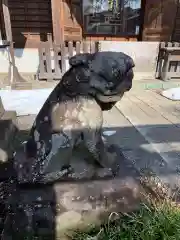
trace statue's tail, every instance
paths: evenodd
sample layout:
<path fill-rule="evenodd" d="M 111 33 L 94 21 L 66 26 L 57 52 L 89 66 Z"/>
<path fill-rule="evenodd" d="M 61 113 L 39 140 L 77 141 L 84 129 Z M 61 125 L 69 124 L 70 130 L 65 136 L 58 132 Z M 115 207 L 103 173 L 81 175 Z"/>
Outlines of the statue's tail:
<path fill-rule="evenodd" d="M 36 184 L 50 184 L 55 182 L 59 180 L 62 180 L 68 177 L 72 174 L 73 171 L 71 166 L 63 166 L 61 170 L 48 173 L 42 174 L 34 183 L 34 184 L 38 183 Z"/>
<path fill-rule="evenodd" d="M 64 177 L 65 177 L 69 174 L 69 170 L 67 169 L 66 169 L 65 170 L 53 172 L 41 175 L 40 179 L 38 179 L 38 183 L 41 184 L 47 184 L 52 183 L 63 178 Z"/>

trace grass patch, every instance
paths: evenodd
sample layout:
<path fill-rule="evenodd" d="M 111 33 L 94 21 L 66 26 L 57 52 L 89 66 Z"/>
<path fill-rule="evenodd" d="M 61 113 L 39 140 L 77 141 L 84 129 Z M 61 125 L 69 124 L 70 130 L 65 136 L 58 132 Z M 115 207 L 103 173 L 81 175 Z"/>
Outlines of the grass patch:
<path fill-rule="evenodd" d="M 125 214 L 118 220 L 112 223 L 109 223 L 101 227 L 101 229 L 92 229 L 89 233 L 76 232 L 72 239 L 75 240 L 136 240 L 134 239 L 141 240 L 180 240 L 180 208 L 169 203 L 165 202 L 159 204 L 153 204 L 149 206 L 142 204 L 139 211 L 131 214 Z"/>

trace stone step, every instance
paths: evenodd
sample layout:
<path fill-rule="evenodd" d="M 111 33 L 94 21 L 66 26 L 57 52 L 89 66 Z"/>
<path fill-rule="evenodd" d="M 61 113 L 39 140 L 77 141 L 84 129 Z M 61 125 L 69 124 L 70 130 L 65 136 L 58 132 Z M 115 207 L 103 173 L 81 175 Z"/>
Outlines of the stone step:
<path fill-rule="evenodd" d="M 5 179 L 9 178 L 10 175 L 14 174 L 12 165 L 12 161 L 9 161 L 12 159 L 13 151 L 13 142 L 15 135 L 17 131 L 16 118 L 16 112 L 12 111 L 8 111 L 4 113 L 0 120 L 0 182 L 4 180 Z"/>
<path fill-rule="evenodd" d="M 12 142 L 15 135 L 15 133 L 17 129 L 17 125 L 16 112 L 14 111 L 5 111 L 3 115 L 1 116 L 0 121 L 0 162 L 2 163 L 7 161 L 9 156 L 10 157 L 11 157 L 12 151 Z"/>
<path fill-rule="evenodd" d="M 0 117 L 4 114 L 5 110 L 3 105 L 1 97 L 0 98 Z"/>

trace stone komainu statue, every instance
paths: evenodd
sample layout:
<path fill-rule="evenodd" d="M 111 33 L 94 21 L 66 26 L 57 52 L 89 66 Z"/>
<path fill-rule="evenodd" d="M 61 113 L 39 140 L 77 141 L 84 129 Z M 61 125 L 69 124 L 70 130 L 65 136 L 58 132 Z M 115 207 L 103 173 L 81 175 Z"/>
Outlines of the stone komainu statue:
<path fill-rule="evenodd" d="M 69 61 L 71 67 L 64 75 L 61 80 L 54 89 L 44 104 L 36 118 L 30 133 L 28 141 L 23 145 L 23 151 L 17 151 L 14 158 L 14 164 L 18 177 L 19 183 L 37 183 L 35 182 L 46 183 L 55 181 L 64 177 L 73 177 L 73 171 L 71 164 L 72 152 L 75 147 L 81 144 L 87 149 L 91 157 L 91 161 L 99 168 L 111 168 L 112 162 L 109 158 L 101 135 L 101 131 L 103 120 L 102 111 L 111 109 L 114 104 L 119 101 L 125 92 L 130 90 L 132 86 L 133 72 L 134 62 L 130 57 L 122 53 L 114 52 L 100 52 L 93 54 L 80 54 L 72 57 Z M 61 169 L 51 172 L 46 172 L 47 166 L 57 158 L 59 162 L 63 163 Z M 66 152 L 65 157 L 60 153 Z"/>

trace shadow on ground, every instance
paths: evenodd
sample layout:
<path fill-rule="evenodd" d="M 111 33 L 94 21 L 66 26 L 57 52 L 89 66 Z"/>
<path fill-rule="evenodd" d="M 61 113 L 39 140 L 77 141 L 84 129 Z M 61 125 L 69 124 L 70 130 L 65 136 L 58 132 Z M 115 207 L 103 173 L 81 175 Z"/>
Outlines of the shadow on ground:
<path fill-rule="evenodd" d="M 129 212 L 137 209 L 140 202 L 146 199 L 147 189 L 144 189 L 140 183 L 140 179 L 144 170 L 152 170 L 162 180 L 168 185 L 173 187 L 179 180 L 178 168 L 179 162 L 179 155 L 178 151 L 169 151 L 162 153 L 168 158 L 164 158 L 158 154 L 140 133 L 133 127 L 110 127 L 103 130 L 116 132 L 111 136 L 106 137 L 108 143 L 116 145 L 115 153 L 118 160 L 119 168 L 115 177 L 106 179 L 83 180 L 73 182 L 69 181 L 56 183 L 52 185 L 44 186 L 29 186 L 19 187 L 14 180 L 16 176 L 12 166 L 12 160 L 0 167 L 2 203 L 2 222 L 1 227 L 4 239 L 11 237 L 11 239 L 25 239 L 25 235 L 30 239 L 37 235 L 39 239 L 56 239 L 72 232 L 67 230 L 87 227 L 91 224 L 101 225 L 111 212 Z M 154 144 L 167 144 L 180 142 L 180 137 L 172 136 L 171 125 L 155 125 L 150 126 L 139 126 L 140 128 L 153 129 L 160 135 L 158 140 L 153 140 Z M 14 147 L 17 149 L 21 142 L 25 141 L 28 136 L 28 130 L 20 130 L 16 137 Z M 160 134 L 159 129 L 167 135 Z M 169 158 L 172 162 L 166 162 Z"/>

